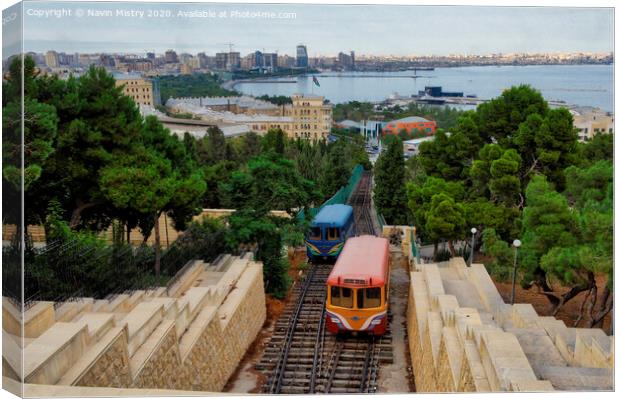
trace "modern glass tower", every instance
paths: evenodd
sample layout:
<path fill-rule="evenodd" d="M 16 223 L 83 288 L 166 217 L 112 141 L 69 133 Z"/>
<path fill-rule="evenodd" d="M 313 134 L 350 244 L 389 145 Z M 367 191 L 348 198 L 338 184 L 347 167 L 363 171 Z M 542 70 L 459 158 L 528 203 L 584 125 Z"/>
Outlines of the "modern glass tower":
<path fill-rule="evenodd" d="M 305 45 L 300 44 L 297 47 L 296 67 L 307 68 L 308 66 L 308 56 L 307 49 Z"/>

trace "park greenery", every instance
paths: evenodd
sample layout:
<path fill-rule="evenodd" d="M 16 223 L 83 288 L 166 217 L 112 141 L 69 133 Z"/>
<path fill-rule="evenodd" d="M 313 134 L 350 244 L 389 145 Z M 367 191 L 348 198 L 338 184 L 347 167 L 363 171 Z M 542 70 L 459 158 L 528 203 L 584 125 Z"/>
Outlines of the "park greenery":
<path fill-rule="evenodd" d="M 461 113 L 448 136 L 443 129 L 438 129 L 435 140 L 421 143 L 418 155 L 404 164 L 400 140 L 390 141 L 386 150 L 380 155 L 375 168 L 376 183 L 375 196 L 376 205 L 390 223 L 404 223 L 408 216 L 418 229 L 418 235 L 423 243 L 435 244 L 435 258 L 439 255 L 439 243 L 446 242 L 452 257 L 457 255 L 456 243 L 471 242 L 471 227 L 478 229 L 475 236 L 476 248 L 489 258 L 488 267 L 495 279 L 506 280 L 511 275 L 513 254 L 512 241 L 519 238 L 523 243 L 518 252 L 519 278 L 523 287 L 533 287 L 548 298 L 553 315 L 579 293 L 586 292 L 577 322 L 584 317 L 590 327 L 598 325 L 613 306 L 612 282 L 613 226 L 613 139 L 611 135 L 597 135 L 588 143 L 578 143 L 571 113 L 565 109 L 550 109 L 539 92 L 526 85 L 509 88 L 499 97 L 481 105 L 476 110 Z M 568 287 L 568 291 L 557 292 L 557 286 Z M 401 190 L 406 181 L 406 194 L 404 201 Z M 597 300 L 599 290 L 603 290 L 602 300 Z M 409 212 L 404 211 L 403 201 L 407 203 Z"/>
<path fill-rule="evenodd" d="M 273 104 L 281 106 L 281 105 L 292 104 L 292 98 L 288 96 L 280 95 L 272 95 L 274 96 L 266 95 L 255 97 L 258 98 L 258 99 L 273 103 Z"/>
<path fill-rule="evenodd" d="M 159 86 L 162 104 L 170 98 L 191 97 L 207 97 L 218 96 L 225 97 L 236 96 L 241 94 L 233 90 L 229 90 L 220 86 L 222 82 L 218 75 L 206 73 L 197 73 L 188 75 L 167 75 L 156 77 Z"/>
<path fill-rule="evenodd" d="M 47 241 L 45 249 L 35 248 L 26 239 L 26 298 L 55 299 L 79 294 L 100 297 L 112 292 L 164 284 L 190 259 L 211 260 L 221 253 L 252 249 L 264 264 L 265 281 L 268 291 L 279 297 L 284 296 L 289 284 L 288 261 L 283 250 L 284 245 L 298 245 L 308 223 L 295 217 L 301 209 L 320 205 L 346 183 L 356 164 L 370 165 L 361 139 L 313 142 L 288 139 L 282 130 L 270 130 L 263 138 L 253 133 L 229 139 L 215 126 L 204 138 L 196 138 L 187 133 L 182 138 L 172 134 L 153 116 L 143 117 L 135 104 L 104 69 L 92 67 L 84 75 L 63 80 L 55 76 L 39 76 L 28 56 L 22 64 L 19 58 L 12 62 L 8 78 L 3 84 L 3 224 L 20 225 L 21 165 L 21 134 L 24 138 L 23 191 L 27 224 L 45 226 Z M 3 267 L 5 286 L 19 282 L 19 239 L 3 251 L 3 258 L 16 267 Z M 169 247 L 162 248 L 158 219 L 164 214 L 183 235 Z M 227 221 L 195 220 L 202 208 L 236 208 Z M 129 231 L 138 228 L 145 238 L 143 244 L 136 249 L 129 241 Z M 112 226 L 114 243 L 110 246 L 101 236 Z M 21 130 L 21 83 L 24 87 L 24 126 Z M 270 210 L 285 210 L 291 219 L 272 216 Z M 155 245 L 146 245 L 152 231 Z"/>

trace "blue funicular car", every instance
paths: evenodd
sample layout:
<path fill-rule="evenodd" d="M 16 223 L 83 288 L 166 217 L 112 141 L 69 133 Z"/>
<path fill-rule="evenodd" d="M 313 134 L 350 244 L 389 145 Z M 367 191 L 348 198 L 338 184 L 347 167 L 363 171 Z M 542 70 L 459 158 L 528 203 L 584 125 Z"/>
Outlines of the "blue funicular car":
<path fill-rule="evenodd" d="M 310 261 L 333 259 L 337 258 L 341 251 L 347 238 L 355 235 L 354 216 L 352 207 L 348 205 L 337 204 L 324 206 L 311 222 L 310 229 L 306 237 L 306 241 L 307 255 Z"/>

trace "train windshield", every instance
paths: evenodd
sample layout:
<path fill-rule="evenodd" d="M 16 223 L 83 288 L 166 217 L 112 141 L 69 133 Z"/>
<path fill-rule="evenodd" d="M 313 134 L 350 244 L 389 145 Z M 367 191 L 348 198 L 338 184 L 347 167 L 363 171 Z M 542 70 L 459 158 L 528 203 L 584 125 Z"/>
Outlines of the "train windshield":
<path fill-rule="evenodd" d="M 373 288 L 357 289 L 357 306 L 359 309 L 372 308 L 376 308 L 381 306 L 381 287 L 371 287 Z"/>
<path fill-rule="evenodd" d="M 340 238 L 339 229 L 334 227 L 333 227 L 331 228 L 327 228 L 327 240 L 336 240 Z"/>
<path fill-rule="evenodd" d="M 332 286 L 330 291 L 331 295 L 331 305 L 334 306 L 349 308 L 353 308 L 353 294 L 352 289 L 344 287 Z"/>
<path fill-rule="evenodd" d="M 310 230 L 309 237 L 310 239 L 315 240 L 321 240 L 321 228 L 319 227 L 312 227 Z"/>

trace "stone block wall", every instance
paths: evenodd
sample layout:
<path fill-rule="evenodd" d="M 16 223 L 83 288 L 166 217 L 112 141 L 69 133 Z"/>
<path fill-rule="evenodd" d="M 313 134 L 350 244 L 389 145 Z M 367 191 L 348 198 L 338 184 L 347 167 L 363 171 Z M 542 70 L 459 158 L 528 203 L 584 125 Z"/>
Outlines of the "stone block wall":
<path fill-rule="evenodd" d="M 417 262 L 411 255 L 409 241 L 403 241 L 402 252 L 409 257 L 410 271 L 410 286 L 407 315 L 407 332 L 416 390 L 422 392 L 552 391 L 557 390 L 613 390 L 613 337 L 606 336 L 601 329 L 581 329 L 569 328 L 561 321 L 551 317 L 540 317 L 530 304 L 505 305 L 483 264 L 475 264 L 468 268 L 462 258 L 454 258 L 447 262 L 426 264 Z M 405 226 L 384 226 L 384 235 L 400 228 L 405 238 L 412 229 Z"/>
<path fill-rule="evenodd" d="M 114 318 L 92 317 L 92 307 L 89 313 L 79 313 L 71 320 L 65 323 L 55 322 L 50 328 L 57 338 L 54 343 L 32 341 L 25 347 L 26 357 L 30 345 L 43 347 L 44 358 L 37 360 L 39 374 L 50 378 L 37 377 L 36 381 L 24 380 L 32 386 L 40 384 L 72 386 L 144 389 L 158 389 L 217 392 L 221 391 L 263 326 L 266 316 L 266 308 L 261 265 L 247 258 L 227 257 L 226 262 L 216 265 L 201 264 L 202 273 L 196 273 L 195 268 L 189 268 L 193 281 L 183 290 L 175 290 L 175 297 L 165 297 L 168 291 L 159 289 L 109 299 L 109 303 L 98 303 L 95 312 L 112 314 Z M 86 344 L 78 354 L 73 353 L 74 362 L 59 369 L 56 365 L 59 356 L 66 357 L 67 346 L 58 333 L 64 324 L 81 329 Z M 133 330 L 143 332 L 129 336 L 126 317 L 130 312 L 133 319 Z M 3 375 L 8 378 L 16 378 L 10 367 Z M 136 320 L 142 320 L 143 325 L 136 325 Z"/>

